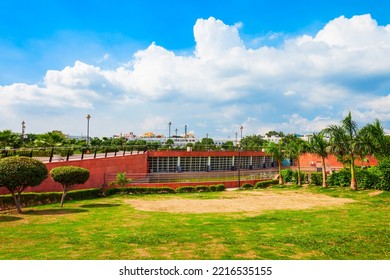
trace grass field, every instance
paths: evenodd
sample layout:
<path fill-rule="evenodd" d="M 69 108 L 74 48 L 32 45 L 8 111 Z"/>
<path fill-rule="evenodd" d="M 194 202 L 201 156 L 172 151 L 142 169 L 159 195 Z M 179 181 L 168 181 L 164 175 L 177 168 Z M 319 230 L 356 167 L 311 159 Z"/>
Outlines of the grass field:
<path fill-rule="evenodd" d="M 346 260 L 363 259 L 390 260 L 390 192 L 366 191 L 352 192 L 343 188 L 324 189 L 317 187 L 307 187 L 301 188 L 290 186 L 245 192 L 245 196 L 250 196 L 253 202 L 255 198 L 266 195 L 269 200 L 276 195 L 274 204 L 278 205 L 278 197 L 290 195 L 294 204 L 293 194 L 315 198 L 348 198 L 354 201 L 337 205 L 310 207 L 306 209 L 267 210 L 263 207 L 259 210 L 235 210 L 230 212 L 206 211 L 202 213 L 139 209 L 130 202 L 138 202 L 138 205 L 175 201 L 185 206 L 187 201 L 199 200 L 199 207 L 206 208 L 204 202 L 226 201 L 226 207 L 241 195 L 236 191 L 213 193 L 176 194 L 172 195 L 116 196 L 90 200 L 66 202 L 64 208 L 54 205 L 47 205 L 25 208 L 22 216 L 12 212 L 0 213 L 0 259 L 16 260 L 21 259 L 75 259 L 79 260 L 86 259 L 94 260 L 107 259 L 144 259 L 153 260 L 178 259 L 220 260 L 231 259 L 327 259 Z"/>

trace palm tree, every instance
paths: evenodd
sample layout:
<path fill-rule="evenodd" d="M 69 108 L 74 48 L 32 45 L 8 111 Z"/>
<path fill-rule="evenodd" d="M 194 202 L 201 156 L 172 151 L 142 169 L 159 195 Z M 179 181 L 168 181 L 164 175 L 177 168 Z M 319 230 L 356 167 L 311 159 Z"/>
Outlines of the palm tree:
<path fill-rule="evenodd" d="M 376 158 L 380 159 L 389 156 L 389 138 L 385 136 L 384 130 L 379 120 L 375 120 L 374 122 L 363 127 L 360 131 L 361 136 L 362 140 L 361 140 L 365 147 L 365 148 L 361 153 L 362 158 L 369 154 L 373 154 Z"/>
<path fill-rule="evenodd" d="M 351 112 L 349 112 L 347 116 L 341 121 L 341 125 L 332 125 L 325 129 L 324 132 L 330 135 L 330 152 L 334 153 L 342 163 L 349 164 L 351 172 L 351 179 L 350 190 L 357 190 L 357 183 L 355 173 L 355 160 L 359 155 L 362 159 L 366 154 L 374 154 L 380 152 L 384 142 L 377 136 L 384 134 L 383 129 L 378 120 L 371 124 L 368 124 L 359 130 L 355 121 L 352 120 Z"/>
<path fill-rule="evenodd" d="M 322 185 L 325 189 L 327 186 L 326 177 L 325 160 L 328 156 L 329 155 L 328 151 L 328 147 L 329 143 L 326 141 L 325 136 L 325 132 L 323 131 L 319 133 L 313 133 L 313 135 L 309 140 L 309 148 L 310 152 L 321 157 L 322 173 Z"/>
<path fill-rule="evenodd" d="M 279 184 L 283 184 L 283 180 L 281 172 L 281 167 L 282 161 L 284 158 L 284 152 L 282 148 L 282 141 L 278 141 L 280 142 L 277 144 L 273 142 L 270 142 L 266 145 L 265 150 L 266 153 L 271 155 L 273 159 L 277 161 L 278 165 L 279 183 Z"/>
<path fill-rule="evenodd" d="M 300 160 L 300 156 L 308 151 L 308 146 L 306 142 L 300 138 L 299 138 L 295 135 L 288 135 L 284 138 L 286 151 L 286 156 L 294 160 L 295 159 L 297 163 L 297 183 L 300 187 L 301 183 Z"/>

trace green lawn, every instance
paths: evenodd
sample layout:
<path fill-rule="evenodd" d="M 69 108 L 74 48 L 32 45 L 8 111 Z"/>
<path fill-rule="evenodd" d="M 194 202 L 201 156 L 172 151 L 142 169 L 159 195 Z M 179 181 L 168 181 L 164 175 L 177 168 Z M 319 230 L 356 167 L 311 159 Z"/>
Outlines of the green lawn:
<path fill-rule="evenodd" d="M 12 260 L 25 259 L 92 259 L 203 259 L 331 259 L 363 259 L 390 260 L 390 192 L 384 192 L 378 195 L 372 196 L 374 191 L 364 191 L 352 192 L 345 188 L 331 188 L 327 190 L 317 187 L 287 187 L 283 188 L 275 187 L 271 189 L 253 190 L 253 192 L 274 192 L 295 191 L 301 193 L 320 193 L 331 196 L 352 198 L 357 202 L 335 207 L 304 210 L 284 210 L 249 213 L 244 212 L 195 214 L 139 211 L 124 201 L 129 198 L 144 200 L 156 200 L 169 198 L 192 199 L 214 199 L 223 196 L 225 192 L 165 195 L 117 196 L 90 200 L 66 202 L 64 208 L 54 205 L 48 205 L 25 208 L 23 215 L 18 215 L 13 212 L 0 213 L 0 259 Z"/>

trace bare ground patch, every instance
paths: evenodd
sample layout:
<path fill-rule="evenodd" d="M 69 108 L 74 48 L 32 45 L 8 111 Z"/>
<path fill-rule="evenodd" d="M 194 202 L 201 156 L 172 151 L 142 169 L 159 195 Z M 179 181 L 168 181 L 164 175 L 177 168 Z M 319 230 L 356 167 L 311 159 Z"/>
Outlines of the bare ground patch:
<path fill-rule="evenodd" d="M 174 198 L 149 201 L 148 200 L 130 199 L 125 201 L 138 210 L 149 211 L 179 213 L 213 213 L 217 212 L 221 213 L 226 212 L 260 212 L 266 210 L 297 210 L 308 209 L 318 207 L 325 207 L 340 206 L 345 204 L 354 202 L 354 199 L 342 198 L 336 198 L 318 194 L 302 193 L 291 191 L 280 192 L 282 193 L 265 191 L 260 192 L 252 191 L 242 192 L 225 192 L 222 197 L 218 199 L 198 199 Z"/>

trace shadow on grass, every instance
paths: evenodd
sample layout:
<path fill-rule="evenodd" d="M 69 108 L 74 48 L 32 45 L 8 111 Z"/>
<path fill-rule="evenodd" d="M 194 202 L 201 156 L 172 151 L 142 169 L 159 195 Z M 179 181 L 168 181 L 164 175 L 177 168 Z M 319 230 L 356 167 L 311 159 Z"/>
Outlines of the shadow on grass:
<path fill-rule="evenodd" d="M 120 204 L 115 204 L 103 203 L 99 203 L 97 204 L 90 204 L 82 205 L 79 207 L 88 208 L 102 208 L 113 207 L 120 206 Z"/>
<path fill-rule="evenodd" d="M 19 220 L 23 219 L 21 217 L 9 216 L 4 216 L 0 215 L 0 223 L 3 222 L 9 222 Z"/>
<path fill-rule="evenodd" d="M 86 212 L 89 210 L 81 209 L 45 209 L 43 210 L 32 210 L 24 211 L 23 214 L 28 215 L 57 215 L 72 214 L 77 213 Z"/>

